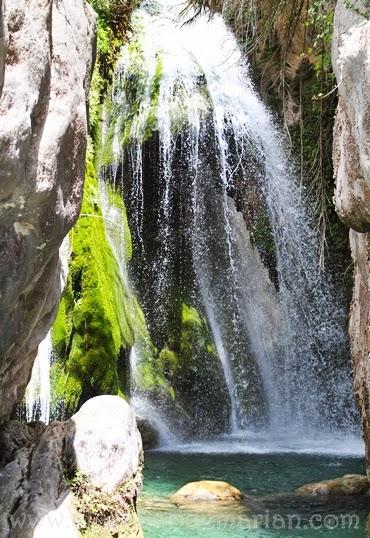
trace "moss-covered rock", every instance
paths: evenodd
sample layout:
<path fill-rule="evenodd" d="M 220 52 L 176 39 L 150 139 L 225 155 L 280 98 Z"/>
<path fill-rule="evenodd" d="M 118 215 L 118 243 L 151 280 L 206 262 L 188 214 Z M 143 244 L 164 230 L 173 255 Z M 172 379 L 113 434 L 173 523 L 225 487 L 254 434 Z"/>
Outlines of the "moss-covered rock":
<path fill-rule="evenodd" d="M 128 350 L 134 343 L 133 315 L 131 307 L 133 302 L 120 274 L 120 269 L 108 239 L 99 198 L 98 182 L 93 164 L 90 159 L 87 168 L 84 197 L 80 219 L 70 235 L 71 255 L 67 285 L 53 330 L 53 340 L 55 352 L 58 359 L 52 366 L 53 394 L 54 406 L 62 399 L 67 413 L 73 412 L 78 404 L 93 396 L 110 393 L 120 395 L 124 390 L 118 362 L 122 357 L 122 350 Z M 130 256 L 130 241 L 127 241 L 127 255 Z M 124 207 L 120 207 L 124 215 Z"/>
<path fill-rule="evenodd" d="M 208 325 L 206 320 L 198 309 L 186 303 L 182 303 L 178 314 L 177 323 L 173 325 L 173 330 L 169 335 L 167 345 L 160 351 L 159 358 L 161 364 L 160 368 L 174 390 L 175 410 L 177 415 L 181 415 L 182 427 L 192 432 L 192 436 L 196 430 L 202 436 L 224 431 L 228 428 L 229 403 L 225 397 L 225 383 L 219 360 Z M 218 396 L 222 394 L 222 399 Z"/>

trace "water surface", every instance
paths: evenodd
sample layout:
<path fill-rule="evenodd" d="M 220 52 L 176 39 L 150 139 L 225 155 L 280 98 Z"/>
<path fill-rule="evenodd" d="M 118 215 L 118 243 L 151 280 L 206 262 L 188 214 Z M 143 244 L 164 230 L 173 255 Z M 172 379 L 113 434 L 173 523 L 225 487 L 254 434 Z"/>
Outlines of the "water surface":
<path fill-rule="evenodd" d="M 364 537 L 368 512 L 367 501 L 360 499 L 337 500 L 328 504 L 317 498 L 306 502 L 290 494 L 299 486 L 309 482 L 338 477 L 348 473 L 365 473 L 363 458 L 322 455 L 292 454 L 219 454 L 167 453 L 154 451 L 146 453 L 145 480 L 144 489 L 139 505 L 139 512 L 146 538 L 259 538 L 272 537 L 281 538 Z M 245 505 L 228 506 L 205 511 L 201 505 L 194 509 L 180 509 L 169 502 L 167 497 L 188 482 L 202 479 L 224 480 L 233 484 L 252 497 L 251 510 Z"/>

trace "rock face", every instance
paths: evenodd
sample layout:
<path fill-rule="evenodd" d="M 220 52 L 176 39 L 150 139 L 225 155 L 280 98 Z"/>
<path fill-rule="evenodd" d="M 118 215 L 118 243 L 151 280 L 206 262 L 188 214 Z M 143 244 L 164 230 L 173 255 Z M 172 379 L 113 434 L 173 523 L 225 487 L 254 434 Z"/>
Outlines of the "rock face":
<path fill-rule="evenodd" d="M 132 483 L 130 493 L 134 500 L 141 481 L 142 447 L 134 416 L 127 402 L 116 396 L 101 396 L 87 402 L 75 416 L 65 423 L 55 422 L 47 426 L 41 423 L 22 424 L 11 420 L 0 432 L 1 457 L 0 462 L 0 538 L 42 538 L 52 536 L 71 538 L 77 536 L 76 519 L 75 514 L 80 506 L 78 497 L 65 480 L 65 471 L 82 473 L 84 482 L 78 486 L 83 492 L 89 487 L 89 493 L 98 502 L 103 490 L 113 493 L 128 482 Z M 124 496 L 116 496 L 123 506 L 113 506 L 118 513 L 120 508 L 127 516 L 127 491 Z M 84 506 L 84 513 L 78 517 L 86 516 L 89 506 Z"/>
<path fill-rule="evenodd" d="M 351 250 L 354 263 L 354 286 L 350 322 L 350 333 L 354 372 L 354 381 L 357 398 L 361 409 L 368 468 L 370 461 L 370 368 L 369 360 L 370 346 L 369 328 L 370 324 L 370 268 L 369 249 L 370 211 L 370 24 L 353 10 L 347 9 L 341 0 L 337 4 L 335 16 L 335 27 L 333 47 L 333 64 L 338 83 L 339 100 L 334 133 L 334 163 L 336 182 L 335 204 L 339 216 L 351 229 L 350 234 Z M 363 5 L 357 4 L 360 9 Z"/>
<path fill-rule="evenodd" d="M 361 495 L 365 493 L 369 490 L 370 485 L 367 477 L 362 475 L 346 475 L 340 478 L 305 485 L 299 488 L 296 492 L 302 495 L 319 496 L 340 496 Z"/>
<path fill-rule="evenodd" d="M 170 497 L 171 501 L 177 504 L 200 502 L 215 502 L 224 501 L 229 502 L 236 501 L 240 501 L 243 497 L 242 493 L 235 487 L 225 482 L 219 481 L 211 481 L 206 480 L 202 481 L 194 482 L 187 484 Z"/>
<path fill-rule="evenodd" d="M 339 2 L 336 14 L 335 50 L 333 56 L 336 60 L 334 66 L 338 82 L 339 98 L 334 136 L 334 161 L 336 180 L 336 187 L 335 202 L 337 211 L 342 220 L 349 226 L 359 232 L 370 232 L 370 138 L 369 103 L 370 71 L 368 67 L 370 58 L 370 24 L 356 24 L 353 13 L 349 14 L 347 20 L 347 10 Z M 350 27 L 344 24 L 344 20 L 354 24 Z"/>
<path fill-rule="evenodd" d="M 82 191 L 87 139 L 87 100 L 95 47 L 95 15 L 84 0 L 0 0 L 0 275 L 0 295 L 1 299 L 0 328 L 0 424 L 8 419 L 16 403 L 20 401 L 30 376 L 38 345 L 45 336 L 54 318 L 61 293 L 59 249 L 63 239 L 78 216 Z"/>

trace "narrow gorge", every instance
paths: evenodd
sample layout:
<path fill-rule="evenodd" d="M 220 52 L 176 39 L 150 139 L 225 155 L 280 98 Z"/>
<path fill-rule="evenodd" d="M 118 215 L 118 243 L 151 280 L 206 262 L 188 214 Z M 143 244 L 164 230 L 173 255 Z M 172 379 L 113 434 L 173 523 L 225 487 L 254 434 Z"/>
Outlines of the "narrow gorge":
<path fill-rule="evenodd" d="M 0 364 L 0 537 L 129 537 L 210 537 L 367 536 L 370 505 L 367 494 L 370 446 L 369 375 L 369 145 L 370 7 L 362 0 L 235 0 L 200 2 L 97 0 L 0 0 L 0 169 L 2 238 Z"/>

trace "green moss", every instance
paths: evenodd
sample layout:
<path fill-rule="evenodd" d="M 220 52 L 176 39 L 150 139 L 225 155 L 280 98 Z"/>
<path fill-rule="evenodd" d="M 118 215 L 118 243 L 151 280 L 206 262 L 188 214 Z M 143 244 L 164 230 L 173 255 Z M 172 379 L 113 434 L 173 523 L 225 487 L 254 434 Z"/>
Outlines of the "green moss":
<path fill-rule="evenodd" d="M 137 25 L 135 37 L 121 49 L 121 60 L 124 68 L 117 73 L 116 94 L 105 102 L 105 123 L 109 126 L 105 135 L 102 154 L 102 164 L 108 164 L 114 161 L 113 147 L 115 141 L 120 147 L 138 143 L 142 144 L 149 139 L 158 128 L 158 111 L 161 83 L 163 75 L 163 55 L 158 51 L 155 61 L 155 67 L 147 64 L 142 45 L 141 27 Z M 186 89 L 180 84 L 173 93 L 169 108 L 169 113 L 171 121 L 171 129 L 175 132 L 180 132 L 189 125 L 188 111 L 183 103 L 189 98 L 185 95 Z M 192 104 L 205 117 L 208 113 L 211 106 L 204 75 L 199 67 L 199 83 L 193 94 Z"/>
<path fill-rule="evenodd" d="M 193 367 L 198 369 L 199 363 L 197 365 L 198 357 L 206 355 L 217 361 L 217 353 L 214 346 L 206 320 L 200 314 L 197 309 L 182 302 L 180 311 L 179 326 L 172 336 L 169 336 L 168 344 L 160 351 L 158 359 L 159 366 L 158 369 L 169 380 L 175 382 L 179 374 L 190 371 Z"/>
<path fill-rule="evenodd" d="M 145 63 L 144 55 L 139 40 L 127 45 L 124 54 L 126 72 L 123 87 L 125 98 L 123 105 L 122 114 L 121 141 L 124 146 L 136 140 L 142 143 L 146 141 L 157 128 L 157 115 L 160 87 L 160 83 L 163 72 L 162 59 L 161 55 L 157 55 L 154 74 L 150 76 L 149 67 Z M 148 102 L 147 95 L 151 96 Z"/>
<path fill-rule="evenodd" d="M 178 326 L 169 337 L 168 341 L 159 354 L 159 366 L 168 383 L 173 388 L 177 409 L 181 409 L 182 416 L 186 418 L 186 422 L 196 431 L 201 431 L 206 434 L 224 430 L 227 426 L 228 416 L 228 404 L 224 398 L 219 398 L 219 394 L 224 394 L 225 390 L 223 374 L 210 330 L 206 320 L 198 309 L 187 302 L 181 302 L 178 314 Z"/>
<path fill-rule="evenodd" d="M 53 331 L 54 346 L 59 362 L 54 369 L 53 392 L 65 401 L 65 408 L 71 413 L 82 400 L 95 395 L 108 393 L 119 394 L 123 391 L 120 381 L 118 359 L 122 349 L 129 349 L 135 341 L 133 324 L 134 318 L 131 311 L 132 299 L 122 280 L 119 267 L 107 237 L 105 224 L 100 204 L 98 184 L 93 164 L 90 160 L 87 165 L 84 197 L 80 219 L 70 235 L 71 253 L 68 281 Z M 110 188 L 110 199 L 114 200 L 125 219 L 127 244 L 126 255 L 131 256 L 131 244 L 123 202 L 118 202 L 116 193 Z"/>
<path fill-rule="evenodd" d="M 206 320 L 200 316 L 199 312 L 194 308 L 184 303 L 182 306 L 181 328 L 180 347 L 180 353 L 187 366 L 194 360 L 199 351 L 211 356 L 212 354 L 216 360 L 217 355 L 209 330 Z"/>
<path fill-rule="evenodd" d="M 267 267 L 273 267 L 275 264 L 275 246 L 269 218 L 267 211 L 262 211 L 257 214 L 257 218 L 253 221 L 250 232 L 251 242 L 258 250 L 262 260 Z"/>
<path fill-rule="evenodd" d="M 166 376 L 165 365 L 163 361 L 163 349 L 160 354 L 152 342 L 147 326 L 144 314 L 136 298 L 133 299 L 133 309 L 135 312 L 135 336 L 137 352 L 140 354 L 140 361 L 138 369 L 137 384 L 137 388 L 143 391 L 162 392 L 168 395 L 171 399 L 175 399 L 175 394 L 169 378 Z"/>
<path fill-rule="evenodd" d="M 108 538 L 114 536 L 126 537 L 133 536 L 142 536 L 140 525 L 137 517 L 135 504 L 138 493 L 142 485 L 142 468 L 138 471 L 136 475 L 119 486 L 112 492 L 106 493 L 91 485 L 87 476 L 80 472 L 76 473 L 74 469 L 69 469 L 68 483 L 73 495 L 75 514 L 75 522 L 80 536 Z"/>
<path fill-rule="evenodd" d="M 51 394 L 51 408 L 54 414 L 61 416 L 69 416 L 77 409 L 83 392 L 82 380 L 76 378 L 66 370 L 62 362 L 58 361 L 58 360 L 51 365 L 50 377 L 52 389 Z"/>

